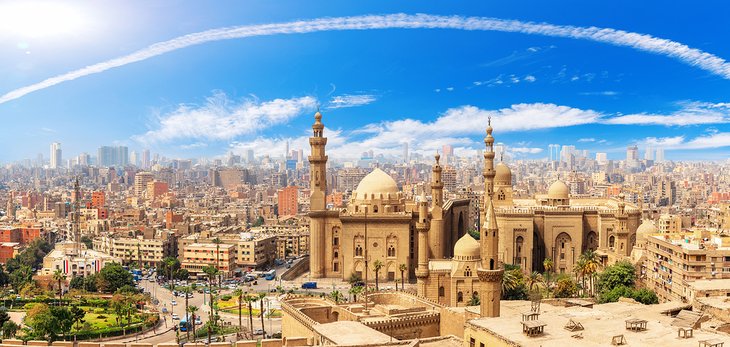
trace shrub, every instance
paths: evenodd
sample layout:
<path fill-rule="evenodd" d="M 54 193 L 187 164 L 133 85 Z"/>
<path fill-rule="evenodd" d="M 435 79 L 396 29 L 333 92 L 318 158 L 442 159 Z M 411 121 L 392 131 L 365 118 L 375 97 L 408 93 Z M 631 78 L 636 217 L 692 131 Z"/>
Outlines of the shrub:
<path fill-rule="evenodd" d="M 227 301 L 231 300 L 232 296 L 230 295 L 223 295 L 221 298 L 222 301 Z"/>
<path fill-rule="evenodd" d="M 101 319 L 105 319 L 108 317 L 103 315 L 99 315 L 95 318 Z"/>

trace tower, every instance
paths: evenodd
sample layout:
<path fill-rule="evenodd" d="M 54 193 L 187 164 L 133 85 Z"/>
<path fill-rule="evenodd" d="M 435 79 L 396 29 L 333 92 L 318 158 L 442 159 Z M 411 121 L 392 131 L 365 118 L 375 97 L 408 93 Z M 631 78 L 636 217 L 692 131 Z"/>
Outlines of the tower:
<path fill-rule="evenodd" d="M 61 167 L 62 165 L 62 155 L 61 144 L 57 142 L 55 142 L 51 144 L 50 149 L 50 168 L 52 169 L 56 169 Z"/>
<path fill-rule="evenodd" d="M 430 256 L 435 259 L 442 259 L 444 256 L 444 237 L 443 200 L 443 189 L 444 185 L 442 179 L 442 168 L 440 165 L 440 155 L 436 152 L 435 159 L 435 164 L 432 170 L 431 192 L 432 196 L 431 222 L 430 233 L 428 234 L 430 248 Z"/>
<path fill-rule="evenodd" d="M 484 168 L 483 175 L 485 179 L 485 208 L 480 240 L 481 262 L 478 272 L 478 276 L 480 280 L 480 315 L 483 317 L 498 317 L 500 313 L 501 287 L 504 270 L 499 262 L 498 257 L 499 232 L 492 199 L 493 193 L 495 172 L 493 163 L 495 155 L 493 147 L 494 139 L 492 135 L 491 116 L 486 130 L 487 134 L 485 140 L 486 150 L 484 154 Z"/>
<path fill-rule="evenodd" d="M 325 147 L 327 142 L 327 138 L 323 136 L 324 125 L 321 121 L 322 116 L 319 110 L 315 115 L 315 122 L 312 126 L 313 132 L 313 136 L 309 140 L 311 148 L 311 154 L 308 159 L 310 164 L 310 235 L 311 242 L 310 251 L 310 270 L 312 278 L 320 278 L 324 276 L 325 252 L 325 230 L 326 208 L 326 165 L 328 158 L 325 153 Z"/>
<path fill-rule="evenodd" d="M 418 202 L 418 220 L 416 224 L 416 228 L 418 232 L 418 261 L 416 273 L 418 286 L 417 287 L 417 294 L 421 297 L 426 297 L 426 279 L 429 275 L 428 265 L 429 259 L 429 252 L 428 241 L 429 236 L 428 209 L 428 204 L 426 200 L 425 190 L 423 190 Z"/>

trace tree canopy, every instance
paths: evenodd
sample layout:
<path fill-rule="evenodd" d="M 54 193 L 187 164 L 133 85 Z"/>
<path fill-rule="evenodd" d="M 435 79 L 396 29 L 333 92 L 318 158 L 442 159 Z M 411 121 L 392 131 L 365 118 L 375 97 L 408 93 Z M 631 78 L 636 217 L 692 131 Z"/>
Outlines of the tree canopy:
<path fill-rule="evenodd" d="M 96 283 L 98 290 L 109 293 L 114 292 L 118 289 L 124 287 L 125 285 L 134 286 L 133 276 L 130 272 L 126 270 L 118 263 L 107 263 L 98 274 L 97 283 Z"/>

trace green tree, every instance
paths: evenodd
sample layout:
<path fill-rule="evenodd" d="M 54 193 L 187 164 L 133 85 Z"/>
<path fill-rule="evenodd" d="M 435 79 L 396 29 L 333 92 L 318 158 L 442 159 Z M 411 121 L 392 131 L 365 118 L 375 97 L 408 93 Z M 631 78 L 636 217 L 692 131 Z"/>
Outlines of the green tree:
<path fill-rule="evenodd" d="M 107 293 L 115 292 L 117 289 L 127 285 L 133 286 L 134 284 L 133 277 L 131 273 L 123 268 L 119 263 L 107 263 L 101 270 L 98 275 L 97 284 L 98 289 Z"/>
<path fill-rule="evenodd" d="M 54 281 L 56 281 L 58 285 L 58 287 L 59 305 L 62 300 L 63 289 L 62 282 L 65 282 L 67 277 L 64 273 L 59 270 L 55 270 L 52 277 Z"/>
<path fill-rule="evenodd" d="M 476 240 L 480 240 L 480 232 L 475 229 L 469 229 L 468 232 L 470 236 Z"/>
<path fill-rule="evenodd" d="M 551 274 L 553 270 L 554 266 L 554 264 L 551 258 L 545 258 L 543 262 L 543 266 L 545 271 L 546 287 L 547 288 L 548 296 L 550 295 L 551 283 Z"/>
<path fill-rule="evenodd" d="M 337 304 L 339 304 L 340 301 L 343 300 L 343 294 L 338 290 L 334 290 L 328 294 L 329 298 L 331 298 Z"/>
<path fill-rule="evenodd" d="M 254 227 L 258 227 L 264 224 L 264 220 L 263 216 L 259 216 L 254 222 L 252 226 Z"/>
<path fill-rule="evenodd" d="M 362 277 L 362 276 L 355 272 L 352 272 L 348 278 L 348 282 L 351 286 L 352 285 L 363 280 Z"/>
<path fill-rule="evenodd" d="M 480 305 L 480 301 L 477 291 L 473 292 L 472 296 L 468 304 L 468 306 L 478 306 Z"/>
<path fill-rule="evenodd" d="M 220 244 L 224 243 L 220 240 L 221 239 L 217 237 L 212 240 L 212 241 L 216 246 L 216 268 L 220 270 Z M 220 292 L 222 282 L 221 277 L 222 274 L 219 270 L 218 275 L 218 279 L 217 283 L 218 289 Z"/>
<path fill-rule="evenodd" d="M 357 295 L 358 295 L 363 292 L 364 287 L 362 286 L 352 286 L 349 290 L 349 295 L 350 293 L 353 297 L 353 301 L 356 302 L 357 302 Z"/>
<path fill-rule="evenodd" d="M 98 274 L 92 274 L 84 277 L 83 281 L 84 283 L 84 289 L 88 292 L 97 292 L 97 285 L 96 285 L 98 277 Z"/>
<path fill-rule="evenodd" d="M 189 307 L 189 300 L 188 295 L 192 293 L 192 289 L 189 287 L 183 287 L 181 291 L 181 292 L 185 294 L 185 316 L 188 317 Z M 190 329 L 186 329 L 186 338 L 189 342 L 190 336 Z M 185 320 L 194 325 L 194 321 L 191 322 L 190 318 Z"/>
<path fill-rule="evenodd" d="M 174 274 L 174 279 L 178 280 L 185 281 L 189 279 L 189 271 L 185 269 L 178 269 Z"/>
<path fill-rule="evenodd" d="M 73 306 L 70 310 L 73 319 L 73 323 L 77 325 L 76 326 L 77 330 L 80 330 L 80 324 L 84 322 L 84 318 L 86 313 L 85 310 L 77 306 Z"/>
<path fill-rule="evenodd" d="M 166 279 L 170 284 L 170 290 L 172 290 L 172 282 L 173 276 L 176 271 L 180 269 L 180 262 L 177 258 L 173 257 L 167 257 L 162 260 L 158 266 L 158 273 Z"/>
<path fill-rule="evenodd" d="M 234 296 L 237 297 L 238 303 L 238 315 L 239 327 L 239 331 L 243 332 L 242 323 L 242 306 L 243 298 L 242 300 L 243 294 L 243 290 L 239 288 L 240 289 L 236 289 L 233 293 Z"/>
<path fill-rule="evenodd" d="M 655 292 L 650 290 L 646 288 L 642 288 L 635 291 L 633 298 L 637 301 L 641 303 L 646 305 L 653 304 L 658 304 L 659 302 L 658 298 Z"/>
<path fill-rule="evenodd" d="M 576 296 L 578 291 L 577 284 L 570 276 L 559 276 L 557 279 L 555 288 L 554 293 L 554 297 L 559 298 L 568 298 Z"/>
<path fill-rule="evenodd" d="M 69 287 L 72 289 L 77 289 L 81 290 L 85 289 L 84 284 L 84 277 L 77 276 L 72 278 L 69 284 Z"/>
<path fill-rule="evenodd" d="M 20 328 L 15 322 L 11 321 L 6 321 L 2 326 L 2 335 L 4 339 L 13 338 L 15 337 L 17 332 Z"/>
<path fill-rule="evenodd" d="M 534 291 L 541 282 L 543 282 L 542 276 L 537 272 L 533 271 L 529 276 L 525 278 L 525 281 L 529 291 Z"/>
<path fill-rule="evenodd" d="M 51 307 L 50 310 L 56 321 L 56 325 L 57 333 L 60 332 L 65 339 L 66 334 L 70 333 L 74 323 L 74 318 L 70 310 L 66 307 Z"/>
<path fill-rule="evenodd" d="M 10 317 L 8 313 L 7 314 L 7 309 L 4 307 L 0 307 L 0 328 L 5 322 L 10 321 Z"/>
<path fill-rule="evenodd" d="M 399 270 L 401 274 L 401 290 L 405 291 L 404 284 L 404 274 L 408 269 L 407 265 L 405 264 L 400 264 L 399 266 Z"/>
<path fill-rule="evenodd" d="M 188 311 L 191 315 L 191 321 L 193 336 L 193 341 L 195 344 L 196 340 L 196 324 L 195 324 L 197 317 L 196 312 L 197 314 L 198 308 L 199 307 L 192 305 L 188 306 Z"/>
<path fill-rule="evenodd" d="M 21 265 L 18 269 L 10 273 L 9 279 L 11 285 L 16 292 L 20 292 L 20 291 L 25 285 L 33 282 L 32 278 L 33 274 L 33 271 L 31 267 L 26 265 Z"/>
<path fill-rule="evenodd" d="M 256 299 L 256 298 L 250 295 L 245 295 L 243 298 L 244 300 L 247 304 L 249 315 L 249 329 L 253 334 L 253 321 L 252 304 Z"/>
<path fill-rule="evenodd" d="M 526 300 L 528 297 L 528 292 L 523 273 L 518 267 L 510 270 L 505 270 L 502 283 L 502 299 L 507 300 Z"/>
<path fill-rule="evenodd" d="M 634 265 L 627 261 L 622 261 L 610 266 L 607 266 L 598 278 L 598 285 L 599 295 L 602 293 L 609 292 L 615 288 L 621 286 L 629 288 L 634 287 L 636 276 Z"/>
<path fill-rule="evenodd" d="M 379 289 L 379 272 L 382 268 L 385 265 L 379 260 L 375 260 L 373 263 L 373 270 L 375 273 L 375 277 L 376 291 L 380 290 Z"/>
<path fill-rule="evenodd" d="M 600 259 L 597 254 L 593 250 L 589 249 L 579 257 L 583 260 L 583 269 L 586 277 L 588 275 L 590 295 L 595 295 L 595 276 L 602 265 Z"/>

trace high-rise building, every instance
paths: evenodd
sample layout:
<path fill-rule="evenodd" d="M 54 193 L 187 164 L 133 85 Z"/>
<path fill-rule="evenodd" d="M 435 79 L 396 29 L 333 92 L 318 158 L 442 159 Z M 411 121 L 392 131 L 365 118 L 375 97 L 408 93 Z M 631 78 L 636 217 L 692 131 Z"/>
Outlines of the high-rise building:
<path fill-rule="evenodd" d="M 596 155 L 596 162 L 600 165 L 604 165 L 608 163 L 607 157 L 607 153 L 603 152 L 597 152 Z"/>
<path fill-rule="evenodd" d="M 128 149 L 126 146 L 103 146 L 98 149 L 97 164 L 100 166 L 110 167 L 111 166 L 125 166 L 129 164 L 129 160 Z"/>
<path fill-rule="evenodd" d="M 409 160 L 409 152 L 408 143 L 404 143 L 403 146 L 403 161 L 407 163 Z"/>
<path fill-rule="evenodd" d="M 249 163 L 253 163 L 255 159 L 254 156 L 254 152 L 252 149 L 248 149 L 246 152 L 246 162 Z"/>
<path fill-rule="evenodd" d="M 665 160 L 664 153 L 664 149 L 662 148 L 657 148 L 656 151 L 655 161 L 658 163 L 664 162 Z"/>
<path fill-rule="evenodd" d="M 277 196 L 278 200 L 278 216 L 295 216 L 298 212 L 298 187 L 294 186 L 290 186 L 278 190 Z"/>
<path fill-rule="evenodd" d="M 443 158 L 445 163 L 450 163 L 453 159 L 454 152 L 453 151 L 453 146 L 449 145 L 443 145 L 442 148 L 442 156 Z"/>
<path fill-rule="evenodd" d="M 645 152 L 644 160 L 654 160 L 654 150 L 651 146 L 647 146 Z"/>
<path fill-rule="evenodd" d="M 52 169 L 56 169 L 61 167 L 62 165 L 62 154 L 61 145 L 59 142 L 55 142 L 51 144 L 50 151 L 50 168 Z"/>
<path fill-rule="evenodd" d="M 560 154 L 560 160 L 563 162 L 567 162 L 571 160 L 571 156 L 574 155 L 575 151 L 576 151 L 576 147 L 572 145 L 563 145 Z"/>
<path fill-rule="evenodd" d="M 635 144 L 634 146 L 628 146 L 627 149 L 626 156 L 626 160 L 630 162 L 633 161 L 638 161 L 639 156 L 638 155 L 638 148 Z"/>
<path fill-rule="evenodd" d="M 149 169 L 151 165 L 150 158 L 150 151 L 149 149 L 145 149 L 142 153 L 142 161 L 141 165 L 143 169 Z"/>
<path fill-rule="evenodd" d="M 148 183 L 154 181 L 154 175 L 149 172 L 140 172 L 135 175 L 134 180 L 134 192 L 135 196 L 140 197 L 147 191 Z"/>
<path fill-rule="evenodd" d="M 137 152 L 132 150 L 129 156 L 129 163 L 134 166 L 137 166 Z"/>

